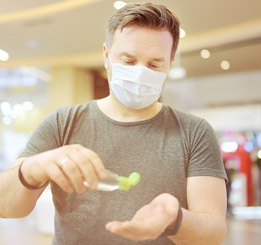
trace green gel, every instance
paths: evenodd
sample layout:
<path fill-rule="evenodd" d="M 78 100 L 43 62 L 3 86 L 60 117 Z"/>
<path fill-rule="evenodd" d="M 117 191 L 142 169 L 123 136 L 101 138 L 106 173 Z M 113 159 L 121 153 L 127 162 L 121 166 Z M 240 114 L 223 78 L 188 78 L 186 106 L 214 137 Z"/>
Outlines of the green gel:
<path fill-rule="evenodd" d="M 133 172 L 133 173 L 128 176 L 130 177 L 127 177 L 119 176 L 119 190 L 128 191 L 132 186 L 136 186 L 140 181 L 141 178 L 139 173 L 135 172 Z"/>

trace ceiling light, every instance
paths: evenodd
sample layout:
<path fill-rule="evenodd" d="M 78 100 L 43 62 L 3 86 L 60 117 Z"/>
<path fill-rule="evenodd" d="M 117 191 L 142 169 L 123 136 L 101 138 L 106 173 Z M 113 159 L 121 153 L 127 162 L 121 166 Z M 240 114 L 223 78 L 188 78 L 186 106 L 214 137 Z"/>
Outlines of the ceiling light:
<path fill-rule="evenodd" d="M 174 67 L 170 69 L 168 75 L 169 79 L 174 80 L 181 79 L 185 77 L 186 75 L 186 70 L 182 67 L 178 66 L 180 67 Z"/>
<path fill-rule="evenodd" d="M 28 111 L 32 110 L 34 106 L 32 102 L 28 101 L 25 101 L 22 105 L 22 106 L 25 111 Z"/>
<path fill-rule="evenodd" d="M 15 104 L 13 107 L 13 109 L 14 113 L 18 115 L 18 114 L 22 113 L 23 109 L 22 105 L 20 104 Z"/>
<path fill-rule="evenodd" d="M 209 50 L 205 49 L 201 50 L 201 54 L 200 52 L 202 58 L 206 59 L 210 57 L 210 53 Z"/>
<path fill-rule="evenodd" d="M 180 38 L 184 38 L 186 35 L 186 33 L 184 29 L 180 28 Z"/>
<path fill-rule="evenodd" d="M 114 6 L 115 9 L 120 9 L 126 5 L 126 3 L 122 1 L 115 1 L 113 6 Z"/>
<path fill-rule="evenodd" d="M 0 50 L 0 60 L 3 61 L 7 61 L 9 58 L 9 54 L 5 51 L 1 49 Z"/>
<path fill-rule="evenodd" d="M 16 119 L 18 116 L 18 115 L 13 109 L 10 115 L 12 119 Z"/>
<path fill-rule="evenodd" d="M 2 102 L 0 105 L 1 110 L 3 115 L 9 115 L 10 114 L 12 110 L 11 105 L 10 103 L 5 101 L 6 102 Z"/>
<path fill-rule="evenodd" d="M 221 68 L 224 70 L 228 70 L 230 67 L 230 63 L 228 61 L 224 60 L 220 63 Z"/>

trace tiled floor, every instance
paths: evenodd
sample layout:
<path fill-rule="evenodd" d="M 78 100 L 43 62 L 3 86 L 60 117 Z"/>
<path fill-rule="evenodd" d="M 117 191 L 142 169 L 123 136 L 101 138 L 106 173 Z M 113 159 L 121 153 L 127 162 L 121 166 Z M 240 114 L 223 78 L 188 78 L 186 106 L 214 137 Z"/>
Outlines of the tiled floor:
<path fill-rule="evenodd" d="M 51 235 L 44 235 L 39 232 L 35 227 L 32 217 L 20 219 L 9 219 L 5 220 L 0 218 L 0 244 L 3 245 L 50 245 L 52 237 Z M 261 220 L 239 220 L 229 216 L 228 221 L 228 233 L 223 245 L 261 245 Z"/>

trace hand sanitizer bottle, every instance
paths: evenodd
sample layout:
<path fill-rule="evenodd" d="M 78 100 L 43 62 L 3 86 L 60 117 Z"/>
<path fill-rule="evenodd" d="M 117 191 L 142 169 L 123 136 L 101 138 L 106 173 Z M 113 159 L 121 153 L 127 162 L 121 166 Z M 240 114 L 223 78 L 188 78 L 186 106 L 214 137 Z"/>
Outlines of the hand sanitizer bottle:
<path fill-rule="evenodd" d="M 97 190 L 106 191 L 112 191 L 116 190 L 127 191 L 133 186 L 135 186 L 139 183 L 140 179 L 140 174 L 136 172 L 134 172 L 127 177 L 120 176 L 108 170 L 105 170 L 104 172 L 106 176 L 104 179 L 100 179 L 98 183 Z M 85 181 L 83 182 L 86 187 L 89 187 L 87 181 Z"/>

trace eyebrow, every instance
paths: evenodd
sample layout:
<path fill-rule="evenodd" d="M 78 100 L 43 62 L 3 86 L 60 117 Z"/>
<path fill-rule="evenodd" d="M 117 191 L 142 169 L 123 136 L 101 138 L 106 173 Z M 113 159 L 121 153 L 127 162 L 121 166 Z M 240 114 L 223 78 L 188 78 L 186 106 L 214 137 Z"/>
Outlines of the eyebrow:
<path fill-rule="evenodd" d="M 129 58 L 134 58 L 136 57 L 127 52 L 123 52 L 119 54 L 119 57 L 125 56 Z M 160 58 L 153 58 L 152 61 L 161 62 L 165 62 L 165 59 L 162 57 L 158 57 Z"/>
<path fill-rule="evenodd" d="M 123 52 L 119 54 L 119 57 L 125 56 L 129 58 L 136 58 L 134 56 L 129 53 L 125 52 Z"/>

